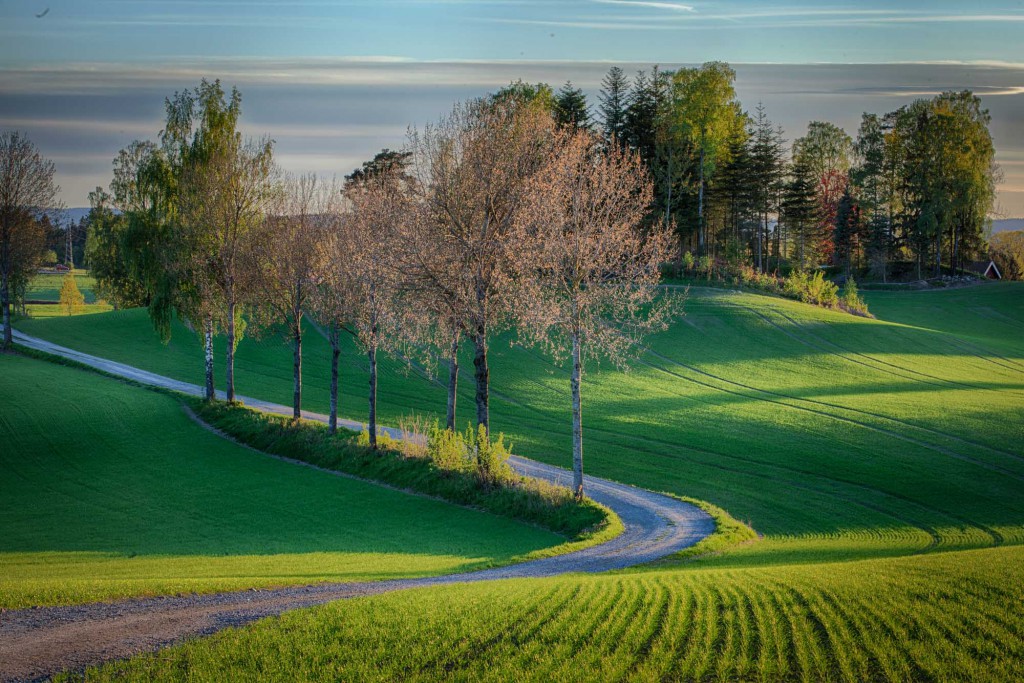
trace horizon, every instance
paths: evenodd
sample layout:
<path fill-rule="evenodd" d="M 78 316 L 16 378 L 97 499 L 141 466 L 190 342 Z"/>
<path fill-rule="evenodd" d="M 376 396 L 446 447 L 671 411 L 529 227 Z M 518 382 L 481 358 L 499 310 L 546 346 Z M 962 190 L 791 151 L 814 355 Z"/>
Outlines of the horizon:
<path fill-rule="evenodd" d="M 163 99 L 208 77 L 239 88 L 243 96 L 242 127 L 246 134 L 274 138 L 278 163 L 287 171 L 344 175 L 384 147 L 401 148 L 407 128 L 432 122 L 459 100 L 481 96 L 518 79 L 548 82 L 555 90 L 569 79 L 587 93 L 592 110 L 600 78 L 615 64 L 629 75 L 656 63 L 670 69 L 720 59 L 737 68 L 737 94 L 748 112 L 760 101 L 791 143 L 812 120 L 829 120 L 855 136 L 862 111 L 881 113 L 946 90 L 972 89 L 992 113 L 992 132 L 1003 177 L 993 212 L 996 218 L 1024 216 L 1024 61 L 1015 47 L 1024 9 L 1010 9 L 985 1 L 967 11 L 948 1 L 921 9 L 908 2 L 826 6 L 801 1 L 780 7 L 739 0 L 688 3 L 635 0 L 599 0 L 567 2 L 423 0 L 242 3 L 238 1 L 129 3 L 113 0 L 84 3 L 64 1 L 0 5 L 5 41 L 0 51 L 0 128 L 23 130 L 55 164 L 65 206 L 85 206 L 89 190 L 109 184 L 114 155 L 134 139 L 154 139 L 163 125 Z"/>

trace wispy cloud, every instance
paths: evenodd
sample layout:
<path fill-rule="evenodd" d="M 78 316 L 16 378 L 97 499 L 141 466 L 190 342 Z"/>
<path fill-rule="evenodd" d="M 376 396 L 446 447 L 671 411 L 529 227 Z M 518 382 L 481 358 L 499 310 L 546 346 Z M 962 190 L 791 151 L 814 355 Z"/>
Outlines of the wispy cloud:
<path fill-rule="evenodd" d="M 669 2 L 661 2 L 645 0 L 592 0 L 599 4 L 650 8 L 693 13 L 697 10 L 694 6 L 679 3 Z"/>

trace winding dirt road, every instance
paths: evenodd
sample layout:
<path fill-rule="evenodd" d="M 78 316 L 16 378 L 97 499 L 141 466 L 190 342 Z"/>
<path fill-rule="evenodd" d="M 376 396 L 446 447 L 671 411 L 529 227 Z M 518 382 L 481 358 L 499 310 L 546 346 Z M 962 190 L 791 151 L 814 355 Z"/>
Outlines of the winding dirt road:
<path fill-rule="evenodd" d="M 138 599 L 69 607 L 38 608 L 0 612 L 0 681 L 31 681 L 44 679 L 64 670 L 76 669 L 161 648 L 187 638 L 207 635 L 226 627 L 242 625 L 267 616 L 340 599 L 351 598 L 416 587 L 513 578 L 542 577 L 574 572 L 602 572 L 648 562 L 691 546 L 714 532 L 714 520 L 701 509 L 667 496 L 599 478 L 585 477 L 585 489 L 590 497 L 617 512 L 626 530 L 614 540 L 569 554 L 493 569 L 436 577 L 363 583 L 323 583 L 310 586 L 160 598 Z M 21 345 L 73 360 L 117 376 L 194 395 L 202 395 L 202 388 L 15 332 L 14 340 Z M 570 471 L 515 456 L 510 463 L 521 474 L 557 483 L 569 483 Z M 290 415 L 292 408 L 242 396 L 246 405 L 269 412 Z M 326 421 L 326 415 L 303 413 L 307 419 Z M 362 429 L 361 423 L 338 420 L 349 428 Z"/>

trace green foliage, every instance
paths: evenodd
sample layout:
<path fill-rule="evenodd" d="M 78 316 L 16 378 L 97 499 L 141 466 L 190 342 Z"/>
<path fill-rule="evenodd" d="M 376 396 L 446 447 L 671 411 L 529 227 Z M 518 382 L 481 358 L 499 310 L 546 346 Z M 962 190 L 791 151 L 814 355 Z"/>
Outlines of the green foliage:
<path fill-rule="evenodd" d="M 712 257 L 708 255 L 699 256 L 697 268 L 699 273 L 704 274 L 707 280 L 711 280 L 714 270 L 714 261 Z"/>
<path fill-rule="evenodd" d="M 554 99 L 554 113 L 556 121 L 559 125 L 574 130 L 589 129 L 590 125 L 588 108 L 585 94 L 582 90 L 573 86 L 570 80 L 559 90 Z"/>
<path fill-rule="evenodd" d="M 549 553 L 565 539 L 556 534 L 489 514 L 288 463 L 243 448 L 203 428 L 187 416 L 177 398 L 70 367 L 9 354 L 0 356 L 0 541 L 0 608 L 76 603 L 134 596 L 237 590 L 252 587 L 433 575 L 502 564 L 536 552 Z M 218 407 L 225 417 L 288 453 L 305 452 L 306 444 L 323 443 L 323 429 L 266 431 L 278 425 L 241 408 Z M 348 442 L 348 436 L 335 439 L 333 449 L 347 452 L 354 461 L 381 461 Z"/>
<path fill-rule="evenodd" d="M 44 251 L 40 261 L 42 265 L 47 266 L 51 266 L 56 265 L 58 261 L 58 257 L 56 252 L 52 249 L 48 249 Z"/>
<path fill-rule="evenodd" d="M 64 276 L 59 295 L 59 305 L 64 311 L 66 315 L 76 315 L 85 303 L 85 297 L 79 290 L 75 281 L 74 274 L 70 271 Z"/>
<path fill-rule="evenodd" d="M 694 254 L 690 251 L 684 251 L 681 258 L 682 267 L 684 271 L 691 271 L 694 269 L 695 261 Z"/>
<path fill-rule="evenodd" d="M 435 420 L 427 435 L 427 456 L 442 473 L 470 471 L 474 465 L 469 453 L 466 442 L 460 433 L 452 430 L 440 428 L 439 423 Z"/>
<path fill-rule="evenodd" d="M 838 305 L 838 286 L 834 283 L 825 279 L 822 271 L 817 270 L 812 273 L 796 270 L 786 277 L 783 283 L 783 291 L 789 296 L 804 302 L 832 309 Z"/>
<path fill-rule="evenodd" d="M 843 289 L 843 293 L 839 303 L 842 308 L 847 311 L 859 315 L 868 315 L 868 310 L 867 305 L 860 296 L 858 291 L 857 284 L 851 276 L 846 282 Z"/>

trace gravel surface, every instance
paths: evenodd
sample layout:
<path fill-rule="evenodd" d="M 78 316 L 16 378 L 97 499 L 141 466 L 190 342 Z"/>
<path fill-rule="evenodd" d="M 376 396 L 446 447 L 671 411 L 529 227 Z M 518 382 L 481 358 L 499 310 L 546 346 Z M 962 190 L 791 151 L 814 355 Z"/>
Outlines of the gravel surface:
<path fill-rule="evenodd" d="M 408 588 L 511 578 L 542 577 L 574 572 L 602 572 L 648 562 L 691 546 L 714 532 L 714 520 L 699 508 L 667 496 L 599 478 L 585 477 L 585 490 L 590 497 L 612 509 L 621 519 L 626 531 L 611 541 L 572 553 L 499 568 L 435 577 L 362 583 L 323 583 L 309 586 L 200 595 L 140 599 L 66 607 L 37 608 L 0 612 L 0 681 L 39 681 L 63 670 L 79 670 L 85 667 L 164 647 L 187 638 L 208 635 L 226 627 L 237 626 L 292 609 Z M 13 331 L 16 343 L 74 360 L 118 376 L 199 396 L 203 388 L 63 347 Z M 572 480 L 570 471 L 515 456 L 509 462 L 523 475 L 565 484 Z M 247 406 L 290 416 L 292 408 L 241 396 Z M 304 412 L 305 418 L 326 421 L 326 415 Z M 362 429 L 362 423 L 339 420 L 347 428 Z M 398 430 L 382 429 L 398 437 Z"/>

